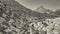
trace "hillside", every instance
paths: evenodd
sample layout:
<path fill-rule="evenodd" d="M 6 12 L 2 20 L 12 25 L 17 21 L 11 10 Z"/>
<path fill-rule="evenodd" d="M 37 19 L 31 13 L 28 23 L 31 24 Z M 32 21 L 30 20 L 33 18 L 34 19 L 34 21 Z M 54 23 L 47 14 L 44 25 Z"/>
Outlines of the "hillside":
<path fill-rule="evenodd" d="M 0 4 L 1 6 L 0 5 L 1 9 L 0 10 L 1 10 L 0 13 L 1 15 L 0 15 L 0 31 L 3 34 L 5 33 L 5 34 L 27 34 L 32 32 L 30 32 L 30 29 L 31 29 L 31 31 L 35 31 L 35 33 L 37 33 L 37 30 L 34 29 L 35 28 L 35 24 L 39 22 L 39 23 L 41 22 L 42 23 L 47 18 L 49 19 L 52 19 L 60 16 L 55 15 L 55 14 L 40 13 L 41 12 L 34 11 L 23 6 L 23 5 L 19 4 L 17 1 L 14 0 L 10 0 L 8 1 L 8 0 L 1 0 L 2 1 L 1 4 Z M 43 34 L 42 32 L 43 30 L 41 32 Z M 2 9 L 2 10 L 1 9 Z M 2 13 L 2 14 L 1 13 Z M 45 32 L 45 31 L 44 32 Z"/>

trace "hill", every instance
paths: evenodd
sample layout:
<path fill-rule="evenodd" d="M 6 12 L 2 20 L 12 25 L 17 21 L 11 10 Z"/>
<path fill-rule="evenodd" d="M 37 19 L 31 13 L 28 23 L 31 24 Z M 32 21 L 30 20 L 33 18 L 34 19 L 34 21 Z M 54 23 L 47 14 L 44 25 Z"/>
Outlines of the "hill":
<path fill-rule="evenodd" d="M 0 13 L 2 13 L 0 17 L 0 23 L 2 24 L 0 25 L 0 31 L 7 34 L 18 34 L 21 33 L 22 34 L 22 31 L 23 33 L 26 33 L 26 34 L 30 32 L 29 29 L 30 29 L 30 26 L 32 26 L 33 27 L 33 23 L 36 23 L 41 21 L 44 21 L 46 18 L 49 18 L 50 19 L 52 18 L 52 19 L 60 16 L 55 15 L 55 14 L 40 13 L 41 12 L 33 11 L 33 10 L 29 9 L 18 3 L 17 1 L 14 0 L 1 0 L 2 2 L 1 2 L 1 6 L 0 6 L 2 10 L 1 11 Z M 31 29 L 33 29 L 32 27 Z M 2 6 L 3 6 L 3 9 Z M 1 12 L 4 11 L 4 12 Z M 5 6 L 5 7 L 4 6 Z M 32 24 L 32 25 L 31 25 Z"/>

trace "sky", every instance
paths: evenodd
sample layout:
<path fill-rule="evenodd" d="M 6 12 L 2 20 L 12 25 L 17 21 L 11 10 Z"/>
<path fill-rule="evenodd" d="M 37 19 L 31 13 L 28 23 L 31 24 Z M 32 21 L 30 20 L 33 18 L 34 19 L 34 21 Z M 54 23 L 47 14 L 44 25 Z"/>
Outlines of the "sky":
<path fill-rule="evenodd" d="M 60 9 L 60 0 L 15 0 L 17 1 L 21 4 L 28 8 L 33 9 L 34 10 L 42 5 L 46 8 L 49 9 L 53 10 Z"/>

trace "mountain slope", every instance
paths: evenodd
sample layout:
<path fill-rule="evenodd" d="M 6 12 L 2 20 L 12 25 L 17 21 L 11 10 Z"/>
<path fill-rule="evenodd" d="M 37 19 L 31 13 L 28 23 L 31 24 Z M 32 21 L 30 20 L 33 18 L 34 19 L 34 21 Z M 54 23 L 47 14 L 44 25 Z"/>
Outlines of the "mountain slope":
<path fill-rule="evenodd" d="M 30 24 L 38 22 L 38 21 L 44 21 L 45 18 L 55 18 L 55 17 L 58 17 L 57 15 L 51 15 L 51 14 L 47 14 L 47 13 L 40 13 L 36 11 L 34 11 L 23 6 L 23 5 L 19 4 L 17 1 L 13 0 L 8 1 L 7 0 L 5 1 L 5 0 L 0 0 L 3 1 L 2 3 L 4 4 L 6 4 L 6 7 L 5 8 L 7 9 L 2 13 L 2 17 L 0 17 L 1 19 L 0 20 L 1 25 L 0 25 L 0 30 L 2 30 L 3 32 L 7 34 L 11 33 L 10 34 L 20 34 L 20 33 L 22 34 L 24 33 L 26 34 L 29 33 L 29 29 L 30 27 L 29 26 L 30 26 Z M 31 25 L 33 27 L 33 25 Z M 35 31 L 34 29 L 33 31 Z M 33 29 L 33 28 L 30 28 Z M 24 32 L 22 33 L 22 32 Z M 1 6 L 0 6 L 1 7 Z M 3 10 L 4 10 L 4 9 Z"/>
<path fill-rule="evenodd" d="M 36 11 L 34 11 L 23 6 L 16 1 L 14 0 L 8 0 L 10 1 L 6 0 L 5 1 L 3 0 L 4 2 L 5 3 L 10 7 L 13 9 L 14 12 L 14 10 L 19 11 L 18 14 L 20 11 L 21 15 L 23 13 L 25 13 L 24 16 L 26 14 L 37 17 L 38 16 L 42 16 L 40 15 L 44 13 L 40 13 Z M 44 10 L 46 10 L 45 8 Z M 43 10 L 43 9 L 42 8 L 42 10 Z M 48 12 L 48 11 L 47 10 L 47 12 Z M 49 10 L 49 12 L 50 12 L 50 11 Z M 21 12 L 22 12 L 22 13 L 21 13 Z"/>

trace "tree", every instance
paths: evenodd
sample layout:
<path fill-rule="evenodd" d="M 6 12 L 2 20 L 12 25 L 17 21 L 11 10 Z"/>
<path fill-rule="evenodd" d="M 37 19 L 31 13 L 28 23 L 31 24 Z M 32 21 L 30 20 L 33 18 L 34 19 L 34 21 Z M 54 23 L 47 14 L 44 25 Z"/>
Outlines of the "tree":
<path fill-rule="evenodd" d="M 4 12 L 5 8 L 5 4 L 4 3 L 0 1 L 0 17 L 2 17 L 2 16 L 5 11 Z"/>

